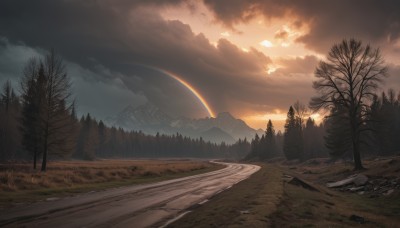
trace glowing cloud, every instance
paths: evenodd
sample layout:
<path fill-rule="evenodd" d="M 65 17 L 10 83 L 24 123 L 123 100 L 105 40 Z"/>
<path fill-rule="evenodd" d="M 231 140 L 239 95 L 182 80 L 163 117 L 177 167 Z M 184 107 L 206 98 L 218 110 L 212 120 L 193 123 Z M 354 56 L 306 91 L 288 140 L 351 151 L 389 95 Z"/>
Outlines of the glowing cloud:
<path fill-rule="evenodd" d="M 226 31 L 219 34 L 221 34 L 221 35 L 226 37 L 230 37 L 230 33 Z"/>
<path fill-rule="evenodd" d="M 282 42 L 281 45 L 283 47 L 289 47 L 290 45 L 290 44 L 286 42 Z"/>
<path fill-rule="evenodd" d="M 266 40 L 264 40 L 260 42 L 260 46 L 261 45 L 268 48 L 273 47 L 273 45 L 270 41 Z"/>

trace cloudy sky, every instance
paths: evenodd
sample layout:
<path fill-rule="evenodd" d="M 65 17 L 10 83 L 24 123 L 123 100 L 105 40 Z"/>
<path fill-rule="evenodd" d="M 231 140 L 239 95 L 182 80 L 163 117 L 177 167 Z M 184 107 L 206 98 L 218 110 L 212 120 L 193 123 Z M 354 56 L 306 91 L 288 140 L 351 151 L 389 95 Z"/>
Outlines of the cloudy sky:
<path fill-rule="evenodd" d="M 209 114 L 197 97 L 188 89 L 163 72 L 170 72 L 191 85 L 204 99 L 214 113 L 229 111 L 235 116 L 244 119 L 251 127 L 264 128 L 269 117 L 280 130 L 289 106 L 297 100 L 306 104 L 314 93 L 311 85 L 316 64 L 326 55 L 330 47 L 344 38 L 356 38 L 381 49 L 391 75 L 384 86 L 400 91 L 400 2 L 395 0 L 339 0 L 335 1 L 321 0 L 187 0 L 34 0 L 1 0 L 0 5 L 0 84 L 9 78 L 16 88 L 25 62 L 32 56 L 40 56 L 53 47 L 64 59 L 73 84 L 73 94 L 77 101 L 79 114 L 90 113 L 101 119 L 114 114 L 128 105 L 136 106 L 150 101 L 171 115 L 199 118 Z"/>

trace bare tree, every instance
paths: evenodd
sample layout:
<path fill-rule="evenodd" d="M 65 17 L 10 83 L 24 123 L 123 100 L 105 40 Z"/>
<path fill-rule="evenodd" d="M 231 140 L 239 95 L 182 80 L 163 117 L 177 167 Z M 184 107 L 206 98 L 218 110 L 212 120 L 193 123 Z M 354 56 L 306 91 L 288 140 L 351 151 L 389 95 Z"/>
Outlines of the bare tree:
<path fill-rule="evenodd" d="M 43 146 L 43 157 L 41 170 L 46 171 L 48 151 L 55 153 L 67 153 L 69 149 L 67 146 L 70 140 L 69 138 L 71 131 L 71 119 L 68 113 L 72 106 L 67 104 L 70 97 L 70 82 L 66 72 L 65 66 L 62 61 L 61 57 L 55 54 L 54 49 L 45 57 L 43 61 L 44 69 L 44 73 L 46 80 L 46 86 L 44 107 L 44 111 L 42 116 L 43 138 L 44 139 Z"/>
<path fill-rule="evenodd" d="M 70 114 L 72 106 L 69 101 L 70 93 L 69 91 L 70 83 L 66 73 L 65 67 L 60 57 L 55 54 L 53 50 L 40 61 L 32 60 L 27 64 L 24 72 L 24 76 L 21 82 L 23 105 L 22 130 L 24 137 L 23 143 L 26 149 L 32 152 L 34 157 L 34 168 L 36 165 L 36 158 L 40 153 L 43 154 L 42 165 L 41 170 L 46 172 L 48 153 L 68 155 L 72 151 L 73 143 L 73 136 L 72 132 L 74 127 L 73 120 Z"/>
<path fill-rule="evenodd" d="M 306 106 L 302 103 L 298 101 L 297 101 L 293 104 L 293 108 L 295 112 L 295 114 L 298 120 L 301 127 L 302 129 L 304 126 L 304 122 L 309 115 L 309 112 Z"/>
<path fill-rule="evenodd" d="M 343 106 L 347 114 L 345 120 L 351 129 L 351 137 L 354 160 L 355 169 L 363 169 L 360 152 L 360 135 L 362 131 L 368 130 L 365 126 L 368 107 L 387 72 L 387 68 L 385 65 L 379 49 L 372 49 L 369 45 L 363 46 L 361 41 L 352 39 L 348 40 L 344 40 L 339 44 L 333 46 L 328 54 L 326 61 L 321 61 L 315 71 L 315 75 L 317 80 L 313 82 L 313 87 L 317 92 L 318 95 L 312 98 L 309 106 L 315 111 L 322 109 L 329 109 L 337 105 Z"/>

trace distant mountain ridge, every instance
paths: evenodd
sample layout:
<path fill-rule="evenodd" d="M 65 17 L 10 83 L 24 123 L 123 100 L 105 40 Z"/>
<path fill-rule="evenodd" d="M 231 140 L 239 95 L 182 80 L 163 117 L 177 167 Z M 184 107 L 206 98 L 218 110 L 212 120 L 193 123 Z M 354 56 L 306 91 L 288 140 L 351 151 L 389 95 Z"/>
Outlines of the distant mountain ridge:
<path fill-rule="evenodd" d="M 174 134 L 179 133 L 186 136 L 197 138 L 202 137 L 205 141 L 209 141 L 218 143 L 223 142 L 230 144 L 233 143 L 240 138 L 242 139 L 246 138 L 248 139 L 253 138 L 256 133 L 261 133 L 258 129 L 258 131 L 250 127 L 241 119 L 237 119 L 227 112 L 220 113 L 214 118 L 208 118 L 192 119 L 184 117 L 175 118 L 171 117 L 155 106 L 149 103 L 136 107 L 128 106 L 116 115 L 117 116 L 106 118 L 105 123 L 110 126 L 122 127 L 126 130 L 133 130 L 138 131 L 140 130 L 145 133 L 154 135 L 158 132 L 162 134 Z"/>

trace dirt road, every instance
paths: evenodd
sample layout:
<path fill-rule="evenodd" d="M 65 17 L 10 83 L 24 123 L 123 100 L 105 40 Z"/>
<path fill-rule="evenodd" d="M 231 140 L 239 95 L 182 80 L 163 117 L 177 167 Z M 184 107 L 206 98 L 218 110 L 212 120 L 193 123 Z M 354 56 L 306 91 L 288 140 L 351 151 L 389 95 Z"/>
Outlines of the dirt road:
<path fill-rule="evenodd" d="M 228 166 L 223 169 L 208 173 L 182 178 L 150 184 L 125 187 L 98 192 L 89 193 L 71 197 L 44 202 L 40 202 L 29 205 L 23 205 L 7 210 L 0 211 L 0 226 L 21 227 L 153 227 L 161 226 L 177 216 L 187 211 L 192 207 L 200 203 L 204 202 L 212 196 L 223 190 L 228 188 L 240 181 L 245 179 L 255 172 L 259 170 L 259 166 L 243 164 L 239 164 L 223 163 Z"/>

